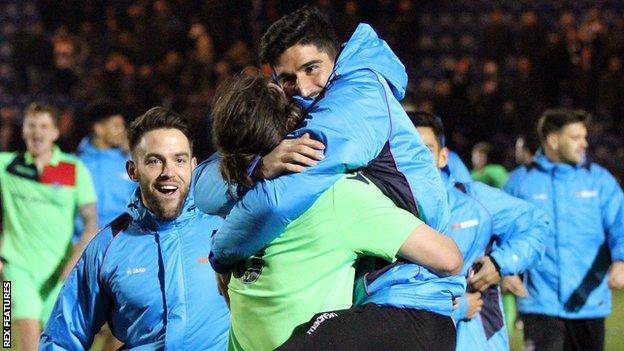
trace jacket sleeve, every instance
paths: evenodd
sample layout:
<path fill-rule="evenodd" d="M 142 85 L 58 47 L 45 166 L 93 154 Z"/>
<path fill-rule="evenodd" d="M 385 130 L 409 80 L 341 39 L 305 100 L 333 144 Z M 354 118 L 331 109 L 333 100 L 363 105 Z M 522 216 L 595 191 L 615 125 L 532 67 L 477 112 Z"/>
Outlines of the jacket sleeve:
<path fill-rule="evenodd" d="M 612 175 L 603 168 L 599 168 L 601 172 L 598 184 L 601 184 L 600 192 L 601 208 L 602 212 L 603 224 L 606 232 L 608 244 L 611 252 L 611 257 L 613 261 L 624 261 L 624 195 L 622 189 Z"/>
<path fill-rule="evenodd" d="M 511 195 L 517 197 L 520 189 L 519 188 L 521 182 L 523 178 L 521 175 L 526 174 L 526 170 L 525 166 L 520 166 L 510 173 L 509 177 L 506 182 L 502 189 L 502 190 Z"/>
<path fill-rule="evenodd" d="M 297 137 L 307 132 L 325 145 L 325 159 L 302 173 L 293 173 L 269 180 L 260 181 L 244 195 L 243 199 L 235 204 L 220 230 L 213 236 L 212 251 L 210 255 L 211 264 L 217 272 L 227 272 L 233 263 L 248 258 L 266 246 L 284 231 L 287 225 L 306 211 L 320 195 L 338 180 L 347 171 L 364 167 L 379 154 L 388 137 L 389 131 L 388 118 L 365 119 L 356 111 L 352 111 L 342 108 L 335 108 L 310 115 L 306 120 L 306 125 L 291 136 Z"/>
<path fill-rule="evenodd" d="M 40 338 L 40 350 L 89 350 L 95 335 L 106 322 L 108 313 L 111 307 L 107 299 L 101 291 L 98 279 L 102 256 L 98 249 L 98 238 L 96 237 L 89 245 L 68 277 L 59 294 L 50 317 Z"/>
<path fill-rule="evenodd" d="M 237 195 L 235 187 L 228 189 L 228 185 L 222 177 L 219 168 L 220 156 L 216 153 L 196 167 L 193 173 L 193 188 L 195 204 L 202 212 L 213 215 L 226 216 L 230 211 L 238 199 L 233 197 Z"/>
<path fill-rule="evenodd" d="M 499 264 L 502 276 L 518 274 L 540 261 L 545 251 L 544 238 L 548 233 L 549 229 L 547 216 L 544 212 L 532 204 L 509 195 L 504 192 L 481 183 L 476 182 L 472 184 L 476 199 L 485 207 L 492 216 L 493 232 L 496 238 L 496 243 L 490 256 Z"/>
<path fill-rule="evenodd" d="M 466 295 L 461 295 L 463 296 L 458 297 L 460 302 L 458 308 L 452 312 L 452 318 L 456 324 L 460 321 L 466 319 L 467 317 L 468 309 L 468 305 L 466 297 Z"/>

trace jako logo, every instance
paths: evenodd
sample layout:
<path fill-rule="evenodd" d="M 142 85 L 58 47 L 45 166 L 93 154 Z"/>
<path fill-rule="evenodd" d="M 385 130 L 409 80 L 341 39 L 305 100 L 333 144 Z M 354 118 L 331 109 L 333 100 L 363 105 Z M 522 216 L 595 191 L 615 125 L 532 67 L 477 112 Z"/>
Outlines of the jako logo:
<path fill-rule="evenodd" d="M 196 261 L 198 262 L 196 263 L 203 264 L 209 264 L 209 257 L 207 256 L 201 256 L 199 257 L 198 257 Z"/>
<path fill-rule="evenodd" d="M 139 267 L 137 268 L 130 268 L 127 270 L 127 274 L 135 274 L 142 273 L 146 272 L 146 268 L 144 267 Z"/>

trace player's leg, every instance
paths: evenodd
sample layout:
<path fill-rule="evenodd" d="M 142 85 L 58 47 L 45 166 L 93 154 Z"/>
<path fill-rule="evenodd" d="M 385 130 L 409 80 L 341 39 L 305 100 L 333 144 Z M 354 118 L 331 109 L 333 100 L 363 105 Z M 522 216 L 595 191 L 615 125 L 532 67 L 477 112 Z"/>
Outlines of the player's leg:
<path fill-rule="evenodd" d="M 559 318 L 544 315 L 534 314 L 523 314 L 522 318 L 524 322 L 524 337 L 525 349 L 537 351 L 562 351 L 564 346 L 566 331 L 565 325 L 563 320 Z"/>
<path fill-rule="evenodd" d="M 566 351 L 581 351 L 585 350 L 600 351 L 604 350 L 605 334 L 605 318 L 599 318 L 597 319 L 585 319 L 573 320 L 569 319 L 565 320 L 566 328 L 567 331 L 564 349 Z"/>
<path fill-rule="evenodd" d="M 40 318 L 43 302 L 39 293 L 40 285 L 33 276 L 25 269 L 7 263 L 3 269 L 4 280 L 11 281 L 11 310 L 14 330 L 16 335 L 16 349 L 20 350 L 31 351 L 37 350 L 40 332 Z"/>

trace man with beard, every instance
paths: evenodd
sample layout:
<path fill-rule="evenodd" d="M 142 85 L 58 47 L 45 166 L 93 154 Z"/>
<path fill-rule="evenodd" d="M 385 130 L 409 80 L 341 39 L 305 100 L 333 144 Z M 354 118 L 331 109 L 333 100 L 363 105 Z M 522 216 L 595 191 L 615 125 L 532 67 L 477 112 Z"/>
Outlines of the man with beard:
<path fill-rule="evenodd" d="M 229 314 L 223 298 L 219 295 L 207 255 L 210 250 L 210 235 L 219 228 L 222 221 L 219 217 L 202 214 L 195 206 L 191 189 L 191 174 L 196 165 L 187 122 L 174 112 L 155 106 L 132 123 L 129 132 L 129 141 L 132 159 L 125 164 L 129 177 L 139 183 L 126 212 L 107 225 L 90 243 L 63 287 L 41 339 L 42 350 L 63 349 L 89 349 L 97 332 L 107 321 L 114 336 L 125 343 L 125 349 L 225 350 L 229 321 Z"/>
<path fill-rule="evenodd" d="M 583 111 L 559 108 L 546 110 L 539 119 L 537 130 L 541 144 L 531 164 L 522 166 L 524 170 L 516 171 L 505 186 L 505 190 L 512 195 L 528 201 L 545 210 L 549 218 L 549 232 L 545 239 L 546 251 L 542 264 L 528 270 L 525 279 L 528 297 L 518 299 L 519 309 L 525 324 L 524 335 L 526 345 L 536 350 L 604 350 L 605 318 L 611 311 L 611 289 L 624 289 L 624 193 L 614 177 L 604 168 L 588 160 L 586 156 L 587 143 L 587 130 L 591 115 Z"/>

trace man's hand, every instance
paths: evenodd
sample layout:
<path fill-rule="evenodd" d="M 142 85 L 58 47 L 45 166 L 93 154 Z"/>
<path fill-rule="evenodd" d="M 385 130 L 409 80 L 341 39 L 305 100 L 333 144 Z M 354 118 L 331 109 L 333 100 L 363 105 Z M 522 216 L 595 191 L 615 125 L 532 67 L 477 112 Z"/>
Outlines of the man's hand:
<path fill-rule="evenodd" d="M 511 293 L 518 297 L 529 297 L 528 292 L 519 276 L 507 276 L 502 279 L 501 288 L 504 293 Z"/>
<path fill-rule="evenodd" d="M 616 261 L 612 263 L 608 273 L 608 284 L 609 288 L 614 289 L 624 289 L 624 261 Z"/>
<path fill-rule="evenodd" d="M 501 280 L 501 276 L 499 272 L 489 256 L 483 256 L 475 259 L 475 264 L 480 263 L 481 267 L 473 276 L 468 279 L 468 283 L 472 290 L 482 292 L 486 290 L 490 286 L 497 283 Z"/>
<path fill-rule="evenodd" d="M 228 307 L 229 309 L 230 305 L 228 289 L 228 285 L 231 277 L 231 274 L 227 274 L 215 273 L 216 277 L 217 285 L 218 290 L 220 295 L 223 296 Z"/>
<path fill-rule="evenodd" d="M 306 167 L 312 166 L 316 165 L 317 161 L 323 160 L 324 156 L 322 151 L 325 147 L 321 142 L 311 139 L 309 134 L 307 133 L 299 138 L 284 140 L 268 154 L 262 158 L 262 174 L 265 179 L 271 179 L 287 172 L 293 172 L 297 173 L 304 172 Z"/>
<path fill-rule="evenodd" d="M 481 311 L 484 303 L 481 297 L 482 296 L 480 292 L 470 293 L 468 292 L 465 294 L 466 302 L 468 306 L 465 318 L 468 319 L 472 319 L 475 315 Z"/>

